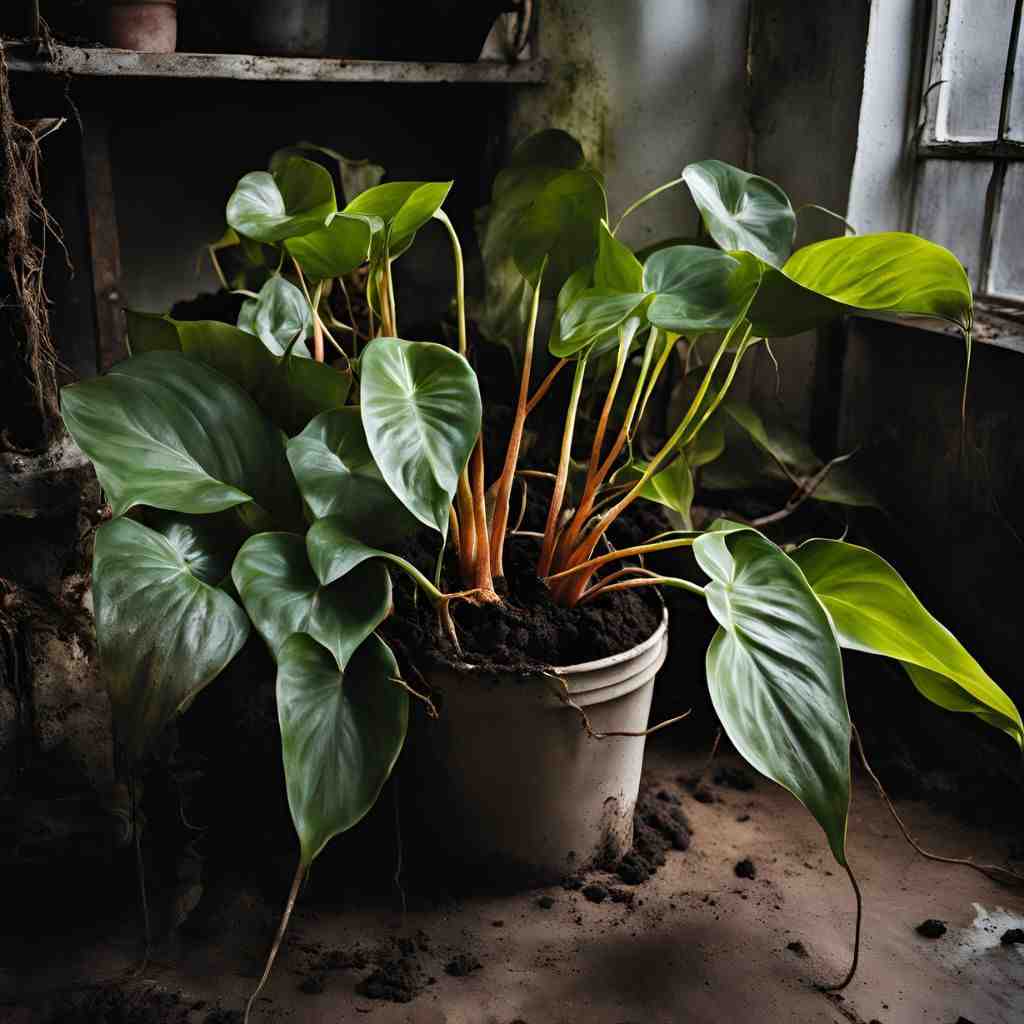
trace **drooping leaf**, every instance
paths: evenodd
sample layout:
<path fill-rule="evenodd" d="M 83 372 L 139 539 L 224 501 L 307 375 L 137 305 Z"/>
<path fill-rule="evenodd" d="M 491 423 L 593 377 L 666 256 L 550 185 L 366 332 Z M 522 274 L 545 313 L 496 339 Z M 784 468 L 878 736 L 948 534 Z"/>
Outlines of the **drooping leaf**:
<path fill-rule="evenodd" d="M 1024 724 L 1015 705 L 951 633 L 927 611 L 903 579 L 883 558 L 868 549 L 840 541 L 817 539 L 802 544 L 792 555 L 818 597 L 830 613 L 842 647 L 890 657 L 903 663 L 920 693 L 948 710 L 969 711 L 1009 734 L 1024 747 Z"/>
<path fill-rule="evenodd" d="M 594 276 L 594 264 L 585 264 L 569 275 L 559 289 L 548 340 L 549 351 L 554 355 L 563 348 L 561 325 L 562 319 L 574 303 L 589 290 L 593 290 Z M 523 288 L 529 295 L 532 291 L 517 270 L 515 270 L 516 277 L 523 282 Z"/>
<path fill-rule="evenodd" d="M 562 358 L 572 356 L 602 335 L 607 335 L 614 341 L 617 337 L 617 329 L 642 311 L 649 299 L 642 293 L 620 293 L 591 288 L 579 295 L 562 316 L 559 325 L 558 336 L 548 344 L 552 355 Z"/>
<path fill-rule="evenodd" d="M 408 725 L 408 693 L 394 682 L 400 671 L 388 646 L 372 634 L 359 648 L 342 672 L 327 651 L 310 636 L 299 632 L 284 642 L 278 657 L 277 700 L 287 794 L 292 817 L 301 845 L 301 864 L 307 867 L 332 837 L 354 826 L 373 806 L 401 751 Z"/>
<path fill-rule="evenodd" d="M 297 632 L 307 633 L 330 652 L 342 671 L 355 651 L 391 611 L 391 585 L 386 569 L 377 561 L 363 565 L 347 579 L 329 587 L 320 584 L 309 563 L 304 538 L 296 534 L 272 532 L 252 536 L 238 552 L 232 570 L 232 579 L 252 622 L 276 658 L 288 637 Z"/>
<path fill-rule="evenodd" d="M 653 325 L 678 334 L 690 335 L 729 328 L 750 300 L 760 283 L 761 269 L 757 261 L 743 253 L 730 254 L 698 246 L 674 246 L 656 251 L 644 264 L 643 282 L 644 290 L 655 295 L 647 310 L 647 317 Z"/>
<path fill-rule="evenodd" d="M 276 430 L 239 386 L 212 368 L 175 352 L 155 351 L 123 361 L 106 374 L 62 389 L 62 410 L 66 427 L 92 462 L 116 517 L 138 504 L 187 513 L 213 513 L 252 501 L 287 523 L 297 514 L 296 496 L 282 445 Z"/>
<path fill-rule="evenodd" d="M 851 728 L 846 701 L 840 650 L 829 618 L 795 562 L 758 532 L 728 524 L 729 533 L 713 528 L 694 542 L 694 557 L 712 580 L 705 588 L 709 608 L 720 625 L 707 653 L 707 671 L 712 700 L 722 725 L 737 750 L 755 768 L 793 793 L 808 809 L 825 831 L 837 862 L 846 864 L 845 839 L 850 793 L 849 749 Z"/>
<path fill-rule="evenodd" d="M 253 306 L 248 308 L 244 305 L 237 324 L 240 329 L 249 330 L 244 324 L 251 322 L 251 333 L 255 334 L 272 354 L 282 356 L 289 348 L 293 356 L 309 359 L 311 354 L 303 341 L 311 335 L 313 328 L 313 318 L 309 303 L 300 289 L 279 275 L 274 275 L 263 285 Z"/>
<path fill-rule="evenodd" d="M 449 521 L 449 510 L 459 476 L 467 462 L 480 429 L 481 404 L 476 375 L 463 356 L 442 345 L 423 342 L 408 342 L 395 338 L 377 338 L 366 347 L 360 360 L 360 408 L 367 444 L 386 483 L 403 504 L 420 521 L 446 535 Z"/>
<path fill-rule="evenodd" d="M 101 525 L 96 536 L 93 567 L 93 592 L 101 668 L 110 697 L 118 738 L 133 759 L 140 758 L 171 719 L 227 666 L 246 640 L 250 626 L 244 611 L 225 593 L 202 581 L 168 538 L 133 520 L 122 518 Z"/>
<path fill-rule="evenodd" d="M 380 230 L 382 222 L 372 217 L 338 213 L 324 227 L 303 236 L 287 239 L 284 244 L 290 256 L 297 260 L 306 278 L 314 282 L 342 276 L 361 266 L 369 258 L 372 239 L 375 230 Z"/>
<path fill-rule="evenodd" d="M 391 256 L 395 256 L 399 248 L 433 217 L 435 212 L 441 207 L 454 182 L 389 182 L 368 189 L 360 194 L 345 207 L 343 214 L 378 218 L 384 223 L 385 231 L 389 232 Z"/>
<path fill-rule="evenodd" d="M 431 586 L 427 580 L 407 561 L 394 553 L 368 545 L 365 541 L 352 533 L 343 517 L 334 515 L 316 521 L 307 532 L 306 539 L 307 552 L 311 566 L 321 583 L 326 586 L 344 578 L 356 568 L 371 559 L 377 558 L 394 563 L 417 579 L 423 586 Z"/>
<path fill-rule="evenodd" d="M 272 154 L 269 164 L 271 172 L 276 170 L 288 159 L 297 156 L 301 157 L 311 152 L 322 154 L 337 163 L 343 191 L 346 201 L 350 201 L 367 189 L 379 184 L 385 173 L 385 169 L 365 158 L 350 158 L 331 148 L 305 141 L 301 141 L 295 145 L 281 148 Z"/>
<path fill-rule="evenodd" d="M 687 165 L 682 174 L 709 234 L 726 251 L 738 250 L 750 252 L 772 266 L 781 266 L 791 254 L 796 227 L 796 217 L 788 198 L 782 189 L 767 179 L 747 172 L 718 160 L 707 160 Z"/>
<path fill-rule="evenodd" d="M 417 526 L 417 522 L 386 484 L 369 450 L 358 408 L 350 407 L 321 414 L 311 421 L 303 432 L 288 443 L 287 456 L 303 497 L 316 518 L 337 517 L 349 532 L 373 545 L 384 545 L 398 541 L 410 535 Z"/>
<path fill-rule="evenodd" d="M 294 157 L 284 161 L 273 173 L 258 171 L 247 174 L 239 182 L 227 203 L 226 214 L 227 223 L 241 235 L 260 242 L 271 243 L 306 234 L 323 227 L 331 215 L 336 212 L 336 200 L 331 176 L 323 167 L 309 160 Z"/>
<path fill-rule="evenodd" d="M 594 285 L 599 289 L 623 292 L 644 292 L 644 268 L 630 249 L 612 235 L 606 222 L 602 221 L 599 227 L 597 259 L 594 268 Z"/>
<path fill-rule="evenodd" d="M 820 241 L 799 250 L 778 270 L 767 270 L 750 312 L 755 334 L 768 337 L 793 335 L 831 321 L 845 313 L 859 310 L 944 319 L 967 331 L 973 320 L 971 288 L 964 269 L 952 253 L 938 245 L 908 233 L 886 232 Z"/>
<path fill-rule="evenodd" d="M 681 455 L 664 468 L 655 473 L 645 484 L 640 492 L 640 496 L 669 508 L 680 516 L 684 528 L 688 530 L 692 529 L 691 508 L 694 496 L 694 483 L 691 469 L 685 456 Z M 639 479 L 647 467 L 647 463 L 638 461 L 629 465 L 622 474 L 615 477 L 616 483 Z"/>

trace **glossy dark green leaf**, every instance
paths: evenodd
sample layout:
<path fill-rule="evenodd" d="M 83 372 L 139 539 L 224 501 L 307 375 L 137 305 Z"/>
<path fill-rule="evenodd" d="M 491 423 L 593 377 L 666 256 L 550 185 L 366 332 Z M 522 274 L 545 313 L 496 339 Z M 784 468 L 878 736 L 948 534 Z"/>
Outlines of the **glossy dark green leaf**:
<path fill-rule="evenodd" d="M 321 414 L 311 421 L 301 434 L 288 442 L 287 455 L 300 490 L 313 515 L 318 519 L 328 516 L 338 517 L 349 532 L 373 545 L 384 545 L 396 542 L 410 535 L 417 527 L 417 522 L 386 484 L 369 450 L 358 408 L 350 407 Z"/>
<path fill-rule="evenodd" d="M 180 345 L 174 323 L 168 316 L 125 309 L 129 351 L 134 356 L 153 351 L 180 351 Z"/>
<path fill-rule="evenodd" d="M 307 634 L 297 633 L 286 640 L 278 655 L 277 702 L 287 794 L 292 818 L 300 840 L 302 865 L 307 867 L 332 837 L 354 826 L 373 806 L 401 751 L 408 725 L 408 693 L 392 680 L 399 678 L 399 669 L 388 646 L 372 635 L 357 650 L 343 673 L 323 647 Z"/>
<path fill-rule="evenodd" d="M 277 357 L 253 334 L 216 321 L 169 321 L 176 329 L 182 351 L 188 356 L 214 368 L 240 385 L 275 424 L 290 435 L 299 432 L 316 414 L 343 406 L 351 386 L 351 375 L 310 359 Z"/>
<path fill-rule="evenodd" d="M 390 234 L 390 252 L 394 258 L 397 248 L 431 219 L 444 202 L 453 184 L 449 182 L 389 182 L 368 189 L 360 194 L 345 207 L 343 214 L 378 218 L 384 222 L 385 228 Z"/>
<path fill-rule="evenodd" d="M 394 338 L 377 338 L 366 347 L 360 361 L 360 407 L 367 443 L 381 474 L 393 493 L 417 519 L 446 535 L 449 521 L 449 510 L 459 476 L 467 462 L 481 426 L 481 403 L 476 375 L 464 357 L 444 346 L 425 342 L 408 342 Z"/>
<path fill-rule="evenodd" d="M 897 231 L 825 240 L 799 249 L 780 270 L 767 270 L 749 314 L 758 336 L 786 336 L 799 333 L 858 310 L 934 318 L 950 322 L 967 331 L 973 316 L 971 289 L 962 265 L 947 249 L 913 235 Z"/>
<path fill-rule="evenodd" d="M 599 227 L 598 244 L 598 253 L 594 268 L 594 285 L 600 289 L 624 292 L 644 292 L 644 268 L 630 249 L 612 235 L 606 222 L 602 222 Z"/>
<path fill-rule="evenodd" d="M 362 538 L 354 535 L 343 517 L 331 516 L 319 520 L 311 527 L 306 536 L 307 555 L 315 573 L 322 584 L 326 586 L 346 576 L 360 565 L 371 559 L 378 558 L 388 559 L 394 557 L 390 553 L 367 544 Z"/>
<path fill-rule="evenodd" d="M 336 212 L 336 199 L 330 174 L 318 164 L 301 158 L 292 158 L 285 161 L 272 173 L 260 171 L 247 174 L 239 182 L 227 203 L 226 214 L 227 223 L 241 235 L 260 242 L 270 243 L 309 233 L 323 227 L 331 215 Z"/>
<path fill-rule="evenodd" d="M 246 535 L 237 518 L 228 513 L 220 514 L 195 515 L 152 509 L 146 512 L 145 525 L 159 534 L 171 544 L 192 575 L 205 584 L 216 587 L 229 578 L 232 562 Z"/>
<path fill-rule="evenodd" d="M 251 501 L 286 521 L 297 511 L 291 477 L 279 435 L 249 396 L 236 384 L 212 368 L 174 352 L 158 351 L 131 358 L 115 366 L 108 374 L 62 389 L 62 412 L 69 431 L 92 462 L 116 517 L 137 504 L 187 513 L 212 513 Z"/>
<path fill-rule="evenodd" d="M 133 760 L 141 757 L 172 718 L 225 668 L 246 641 L 251 626 L 244 612 L 226 593 L 203 582 L 171 541 L 136 521 L 122 518 L 101 525 L 96 535 L 93 568 L 93 593 L 101 669 L 111 702 L 118 738 Z"/>
<path fill-rule="evenodd" d="M 722 249 L 748 251 L 772 266 L 781 266 L 791 254 L 796 227 L 796 218 L 788 198 L 781 188 L 765 178 L 751 174 L 719 160 L 705 160 L 687 166 L 681 174 L 700 212 L 705 228 Z"/>
<path fill-rule="evenodd" d="M 565 279 L 581 266 L 593 262 L 597 254 L 600 225 L 607 217 L 606 197 L 600 179 L 588 170 L 572 170 L 559 173 L 544 184 L 517 217 L 509 238 L 513 258 L 520 272 L 535 287 L 540 280 L 541 272 L 547 263 L 550 273 L 549 288 L 560 288 Z"/>
<path fill-rule="evenodd" d="M 355 651 L 388 615 L 391 608 L 391 585 L 386 569 L 377 561 L 363 565 L 346 579 L 328 587 L 321 586 L 308 561 L 304 536 L 271 531 L 251 537 L 241 548 L 232 567 L 232 579 L 254 626 L 267 643 L 273 655 L 278 658 L 281 647 L 294 632 L 307 633 L 331 652 L 339 668 L 343 670 Z"/>
<path fill-rule="evenodd" d="M 281 148 L 272 154 L 269 164 L 271 172 L 275 171 L 287 160 L 295 156 L 306 157 L 311 153 L 320 154 L 334 161 L 337 165 L 345 199 L 350 201 L 367 189 L 379 184 L 385 173 L 385 169 L 365 158 L 350 158 L 331 148 L 306 141 L 302 141 L 291 146 Z"/>
<path fill-rule="evenodd" d="M 366 262 L 369 257 L 373 233 L 382 224 L 376 218 L 339 213 L 332 218 L 325 227 L 305 235 L 288 239 L 284 243 L 289 254 L 298 261 L 306 278 L 313 281 L 335 278 L 351 272 Z"/>
<path fill-rule="evenodd" d="M 255 334 L 272 354 L 281 356 L 289 349 L 294 357 L 307 358 L 311 357 L 305 341 L 313 332 L 313 317 L 309 303 L 300 289 L 279 275 L 275 275 L 264 284 L 259 293 L 254 306 L 248 309 L 244 306 L 237 325 L 240 329 L 249 330 L 243 323 L 251 316 L 251 333 Z"/>
<path fill-rule="evenodd" d="M 562 316 L 559 324 L 558 337 L 549 343 L 551 354 L 561 358 L 569 357 L 582 349 L 601 335 L 611 334 L 612 340 L 615 336 L 616 329 L 638 314 L 647 304 L 649 297 L 642 293 L 629 293 L 613 292 L 592 288 L 579 295 Z"/>
<path fill-rule="evenodd" d="M 757 290 L 761 274 L 760 264 L 744 253 L 730 254 L 698 246 L 674 246 L 654 252 L 644 264 L 643 283 L 645 291 L 655 294 L 647 310 L 647 316 L 652 324 L 673 333 L 690 335 L 729 328 Z"/>
<path fill-rule="evenodd" d="M 1009 734 L 1024 747 L 1024 725 L 1015 704 L 970 655 L 950 631 L 930 615 L 900 575 L 883 558 L 868 549 L 840 541 L 820 539 L 805 542 L 792 555 L 831 617 L 842 647 L 893 658 L 903 663 L 920 693 L 949 710 L 970 712 Z"/>
<path fill-rule="evenodd" d="M 720 625 L 707 653 L 707 672 L 712 700 L 721 723 L 739 753 L 755 768 L 794 794 L 811 812 L 825 832 L 836 861 L 846 864 L 845 839 L 850 793 L 849 751 L 851 728 L 846 701 L 840 650 L 829 617 L 796 564 L 782 550 L 755 531 L 726 524 L 730 532 L 710 531 L 694 541 L 694 555 L 711 580 L 705 589 L 709 608 Z"/>

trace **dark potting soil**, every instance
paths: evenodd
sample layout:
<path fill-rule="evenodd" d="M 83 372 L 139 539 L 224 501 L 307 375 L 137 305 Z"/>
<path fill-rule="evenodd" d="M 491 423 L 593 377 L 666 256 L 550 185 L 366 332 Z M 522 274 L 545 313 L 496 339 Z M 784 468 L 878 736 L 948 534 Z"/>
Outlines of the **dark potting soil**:
<path fill-rule="evenodd" d="M 144 990 L 126 989 L 111 985 L 86 992 L 62 996 L 38 1018 L 48 1024 L 240 1024 L 243 1014 L 239 1011 L 187 998 L 176 992 L 148 988 Z"/>
<path fill-rule="evenodd" d="M 409 583 L 395 580 L 395 613 L 381 630 L 395 645 L 402 661 L 422 672 L 423 667 L 446 667 L 462 663 L 476 666 L 493 673 L 532 674 L 552 666 L 564 666 L 621 653 L 649 638 L 658 627 L 662 613 L 659 600 L 650 587 L 617 592 L 569 609 L 553 604 L 548 588 L 536 575 L 537 546 L 535 541 L 511 537 L 506 545 L 502 605 L 458 603 L 451 608 L 462 652 L 460 654 L 440 628 L 435 610 L 428 602 L 417 599 Z M 444 580 L 448 591 L 461 589 L 461 584 L 453 578 Z M 412 559 L 422 565 L 428 562 L 423 553 L 410 552 Z"/>
<path fill-rule="evenodd" d="M 923 937 L 930 939 L 936 939 L 941 937 L 946 934 L 947 930 L 946 922 L 936 919 L 926 919 L 916 927 L 917 933 Z"/>

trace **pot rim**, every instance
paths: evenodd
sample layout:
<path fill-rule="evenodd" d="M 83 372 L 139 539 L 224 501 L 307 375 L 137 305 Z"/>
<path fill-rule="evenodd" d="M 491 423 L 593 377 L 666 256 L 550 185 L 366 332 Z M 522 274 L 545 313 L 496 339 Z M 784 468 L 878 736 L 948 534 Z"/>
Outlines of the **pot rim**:
<path fill-rule="evenodd" d="M 667 630 L 669 617 L 667 608 L 663 604 L 661 621 L 653 633 L 644 641 L 622 652 L 589 662 L 577 663 L 563 667 L 555 667 L 548 670 L 559 676 L 569 676 L 586 673 L 611 667 L 633 659 L 645 652 L 658 643 Z"/>

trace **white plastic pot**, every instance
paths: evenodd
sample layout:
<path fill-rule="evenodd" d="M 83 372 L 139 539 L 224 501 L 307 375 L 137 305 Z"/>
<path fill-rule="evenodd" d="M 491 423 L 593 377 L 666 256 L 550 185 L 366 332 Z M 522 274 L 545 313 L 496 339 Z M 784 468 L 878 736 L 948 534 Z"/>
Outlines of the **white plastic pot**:
<path fill-rule="evenodd" d="M 429 844 L 449 863 L 493 870 L 495 878 L 523 877 L 553 881 L 603 858 L 620 856 L 630 848 L 645 744 L 644 736 L 593 738 L 585 729 L 580 713 L 565 702 L 566 696 L 584 710 L 594 732 L 643 732 L 647 727 L 655 676 L 667 653 L 667 612 L 652 637 L 622 654 L 555 670 L 565 685 L 545 676 L 492 678 L 474 668 L 429 673 L 426 679 L 439 697 L 440 716 L 415 730 L 407 759 L 403 758 L 403 785 L 415 790 L 416 814 Z"/>

